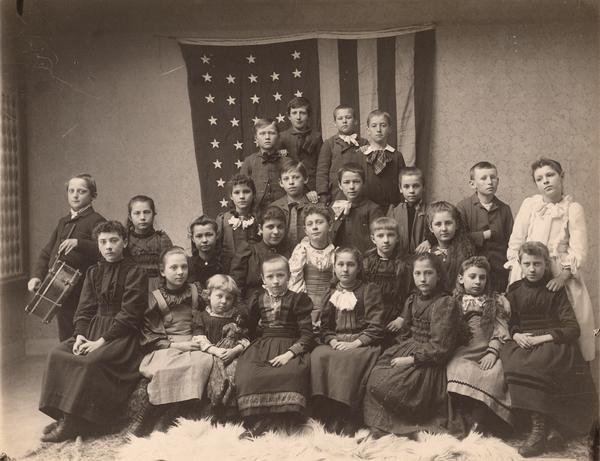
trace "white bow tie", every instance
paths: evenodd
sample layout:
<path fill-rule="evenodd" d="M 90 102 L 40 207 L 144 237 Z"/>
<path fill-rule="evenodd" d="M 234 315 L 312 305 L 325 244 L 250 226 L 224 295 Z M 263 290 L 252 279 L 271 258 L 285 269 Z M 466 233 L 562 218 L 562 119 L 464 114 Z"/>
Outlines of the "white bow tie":
<path fill-rule="evenodd" d="M 359 144 L 357 140 L 357 134 L 355 133 L 351 135 L 343 135 L 341 134 L 339 135 L 340 139 L 341 139 L 348 144 L 356 145 L 358 148 Z"/>

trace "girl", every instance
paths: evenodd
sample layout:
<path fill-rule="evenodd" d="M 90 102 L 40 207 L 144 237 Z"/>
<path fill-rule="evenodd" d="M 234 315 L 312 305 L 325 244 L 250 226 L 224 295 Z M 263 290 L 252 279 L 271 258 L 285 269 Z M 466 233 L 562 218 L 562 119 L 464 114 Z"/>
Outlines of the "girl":
<path fill-rule="evenodd" d="M 553 276 L 548 282 L 548 290 L 557 291 L 565 287 L 581 330 L 579 344 L 584 360 L 591 361 L 595 358 L 594 321 L 593 309 L 587 289 L 580 271 L 587 255 L 587 232 L 583 207 L 569 195 L 565 195 L 563 186 L 564 172 L 560 163 L 552 159 L 542 158 L 532 164 L 531 169 L 533 179 L 540 193 L 525 199 L 516 217 L 507 252 L 508 261 L 505 266 L 510 269 L 510 283 L 520 280 L 522 275 L 518 261 L 518 251 L 522 244 L 529 241 L 539 241 L 548 246 L 551 258 L 550 270 Z"/>
<path fill-rule="evenodd" d="M 364 418 L 374 438 L 387 433 L 403 435 L 422 430 L 437 432 L 446 430 L 448 411 L 446 366 L 459 342 L 460 313 L 453 298 L 444 294 L 444 278 L 441 260 L 432 254 L 426 253 L 415 257 L 412 273 L 418 292 L 409 296 L 403 311 L 404 324 L 397 339 L 398 344 L 389 348 L 380 356 L 369 377 L 364 402 Z"/>
<path fill-rule="evenodd" d="M 249 326 L 251 339 L 255 339 L 239 359 L 235 379 L 238 407 L 247 430 L 240 437 L 248 437 L 262 435 L 266 430 L 288 423 L 293 424 L 301 421 L 305 412 L 310 384 L 310 359 L 308 355 L 313 345 L 313 336 L 310 315 L 313 309 L 311 299 L 304 293 L 298 293 L 288 290 L 289 266 L 286 258 L 280 255 L 272 255 L 261 263 L 263 289 L 254 293 L 249 303 Z"/>
<path fill-rule="evenodd" d="M 148 309 L 145 315 L 142 344 L 147 352 L 140 365 L 140 373 L 149 380 L 147 391 L 150 404 L 154 406 L 172 404 L 193 400 L 197 403 L 202 398 L 213 363 L 212 356 L 201 351 L 201 344 L 192 340 L 193 335 L 198 333 L 198 328 L 193 319 L 199 308 L 199 291 L 196 285 L 187 283 L 188 271 L 188 262 L 185 252 L 181 247 L 174 246 L 163 251 L 160 256 L 160 273 L 164 280 L 164 285 L 152 292 Z M 167 426 L 182 411 L 183 405 L 170 405 L 170 407 L 162 406 L 161 411 L 170 410 L 165 413 L 162 423 Z M 141 425 L 145 417 L 154 409 L 146 403 L 136 417 L 137 422 Z"/>
<path fill-rule="evenodd" d="M 512 339 L 501 350 L 501 358 L 513 408 L 521 411 L 530 417 L 532 424 L 530 433 L 518 452 L 524 457 L 535 456 L 545 452 L 547 441 L 560 440 L 561 436 L 556 429 L 567 430 L 572 433 L 589 433 L 592 424 L 598 413 L 596 393 L 588 365 L 584 360 L 576 343 L 580 330 L 565 289 L 554 290 L 549 288 L 551 260 L 548 248 L 540 242 L 526 242 L 521 246 L 518 255 L 521 272 L 525 278 L 510 285 L 507 296 L 511 306 L 509 329 Z M 549 424 L 554 431 L 547 432 Z"/>
<path fill-rule="evenodd" d="M 476 256 L 467 259 L 461 265 L 454 293 L 454 297 L 473 335 L 467 345 L 459 347 L 447 367 L 448 391 L 457 394 L 458 409 L 466 418 L 473 421 L 473 427 L 484 425 L 487 419 L 486 408 L 491 410 L 504 421 L 510 424 L 512 420 L 508 390 L 504 380 L 502 363 L 498 358 L 503 344 L 509 339 L 507 321 L 510 314 L 510 305 L 503 295 L 491 292 L 489 276 L 491 269 L 486 257 Z"/>
<path fill-rule="evenodd" d="M 147 303 L 147 277 L 143 271 L 123 255 L 127 242 L 127 232 L 123 225 L 115 220 L 98 224 L 92 234 L 104 259 L 87 270 L 77 310 L 74 319 L 74 336 L 50 351 L 44 376 L 39 409 L 59 422 L 46 427 L 42 442 L 60 442 L 99 428 L 107 429 L 115 424 L 122 414 L 126 402 L 139 379 L 138 367 L 142 357 L 138 334 L 143 322 L 144 311 Z"/>
<path fill-rule="evenodd" d="M 162 230 L 155 230 L 154 225 L 154 220 L 156 213 L 154 201 L 150 197 L 143 195 L 136 195 L 129 200 L 128 207 L 127 226 L 129 243 L 128 250 L 131 257 L 136 264 L 146 271 L 149 282 L 149 290 L 152 291 L 158 287 L 160 283 L 159 264 L 159 256 L 163 250 L 172 246 L 171 238 Z"/>
<path fill-rule="evenodd" d="M 218 232 L 218 227 L 216 221 L 204 215 L 192 220 L 188 230 L 191 243 L 191 249 L 192 255 L 189 261 L 189 282 L 198 282 L 202 288 L 206 288 L 207 281 L 211 276 L 223 272 L 223 270 L 217 246 Z"/>
<path fill-rule="evenodd" d="M 360 422 L 359 418 L 366 380 L 380 353 L 380 344 L 383 334 L 383 322 L 384 310 L 379 286 L 362 282 L 362 258 L 359 250 L 348 248 L 335 250 L 334 261 L 334 271 L 338 281 L 334 288 L 329 291 L 324 299 L 321 336 L 324 344 L 316 348 L 311 355 L 311 379 L 312 395 L 318 398 L 314 407 L 326 422 L 326 427 L 353 436 Z"/>
<path fill-rule="evenodd" d="M 474 255 L 474 248 L 467 235 L 466 228 L 456 207 L 449 203 L 444 201 L 438 201 L 429 205 L 427 209 L 427 223 L 429 230 L 435 238 L 435 242 L 429 251 L 440 259 L 443 268 L 446 275 L 445 279 L 446 283 L 444 287 L 447 292 L 451 293 L 454 288 L 461 265 L 464 260 Z"/>
<path fill-rule="evenodd" d="M 330 285 L 333 271 L 333 256 L 335 248 L 331 242 L 329 233 L 332 222 L 332 216 L 329 210 L 321 205 L 308 205 L 304 210 L 303 214 L 306 237 L 295 247 L 289 262 L 291 274 L 288 289 L 297 292 L 306 292 L 312 301 L 314 310 L 311 314 L 313 329 L 316 333 L 319 329 L 323 299 Z"/>

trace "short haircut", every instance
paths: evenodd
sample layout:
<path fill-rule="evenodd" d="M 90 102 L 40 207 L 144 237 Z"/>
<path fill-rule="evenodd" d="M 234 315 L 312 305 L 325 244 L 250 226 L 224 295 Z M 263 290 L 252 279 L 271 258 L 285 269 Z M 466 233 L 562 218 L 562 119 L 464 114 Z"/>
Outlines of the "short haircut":
<path fill-rule="evenodd" d="M 283 262 L 286 266 L 288 274 L 290 271 L 288 258 L 282 255 L 278 254 L 271 254 L 264 259 L 261 265 L 261 274 L 264 274 L 264 266 L 266 263 Z"/>
<path fill-rule="evenodd" d="M 492 169 L 496 170 L 496 173 L 498 171 L 497 167 L 493 164 L 487 161 L 481 161 L 473 165 L 470 169 L 470 179 L 473 180 L 475 176 L 475 171 L 478 169 Z"/>
<path fill-rule="evenodd" d="M 339 104 L 333 111 L 333 119 L 335 120 L 337 115 L 337 111 L 342 110 L 351 110 L 352 112 L 353 118 L 355 115 L 355 109 L 352 107 L 348 105 L 343 104 Z"/>
<path fill-rule="evenodd" d="M 332 213 L 330 209 L 321 204 L 309 204 L 303 208 L 302 213 L 302 222 L 305 224 L 306 219 L 309 215 L 316 214 L 324 217 L 331 226 L 333 219 Z"/>
<path fill-rule="evenodd" d="M 159 266 L 161 270 L 164 270 L 165 264 L 165 260 L 168 255 L 175 254 L 180 254 L 187 257 L 185 251 L 182 247 L 173 245 L 175 246 L 173 246 L 169 247 L 162 250 L 159 256 Z"/>
<path fill-rule="evenodd" d="M 438 278 L 438 283 L 436 287 L 442 289 L 446 284 L 446 272 L 444 269 L 443 264 L 441 259 L 432 253 L 420 253 L 422 254 L 417 254 L 412 258 L 411 271 L 411 278 L 414 271 L 414 268 L 417 262 L 424 261 L 428 261 L 433 267 L 437 274 Z"/>
<path fill-rule="evenodd" d="M 222 274 L 217 274 L 210 277 L 207 281 L 207 289 L 210 294 L 213 290 L 218 289 L 222 290 L 233 295 L 236 302 L 241 294 L 240 290 L 236 282 L 231 276 Z"/>
<path fill-rule="evenodd" d="M 92 238 L 96 241 L 101 233 L 114 233 L 120 236 L 123 240 L 127 240 L 127 231 L 121 222 L 114 220 L 98 223 L 93 230 L 92 234 Z"/>
<path fill-rule="evenodd" d="M 148 196 L 144 195 L 136 195 L 129 200 L 128 205 L 128 212 L 126 222 L 126 226 L 129 231 L 133 231 L 134 227 L 132 220 L 131 222 L 131 217 L 132 207 L 134 203 L 140 202 L 144 203 L 148 203 L 153 215 L 157 215 L 154 200 Z"/>
<path fill-rule="evenodd" d="M 379 217 L 373 220 L 370 224 L 370 233 L 373 234 L 379 230 L 391 230 L 395 231 L 398 236 L 399 234 L 398 222 L 394 219 L 390 217 L 382 216 L 384 217 Z"/>
<path fill-rule="evenodd" d="M 558 161 L 548 158 L 543 157 L 531 163 L 531 171 L 532 177 L 535 183 L 535 172 L 536 170 L 545 166 L 548 166 L 558 173 L 561 177 L 564 173 L 564 171 L 561 165 Z"/>
<path fill-rule="evenodd" d="M 388 112 L 377 109 L 370 112 L 367 117 L 367 126 L 368 126 L 372 118 L 378 116 L 383 116 L 388 124 L 391 125 L 392 121 L 390 114 Z"/>
<path fill-rule="evenodd" d="M 256 195 L 256 187 L 254 182 L 252 178 L 247 176 L 243 174 L 234 174 L 227 183 L 227 189 L 230 196 L 234 186 L 239 185 L 244 185 L 251 189 L 253 195 Z"/>
<path fill-rule="evenodd" d="M 292 109 L 297 109 L 303 107 L 305 107 L 307 111 L 309 118 L 312 114 L 312 104 L 307 98 L 303 97 L 294 97 L 288 102 L 287 107 L 287 114 L 290 115 Z"/>
<path fill-rule="evenodd" d="M 218 226 L 217 222 L 213 219 L 205 215 L 201 215 L 193 220 L 190 224 L 188 229 L 189 233 L 189 237 L 192 238 L 193 236 L 195 226 L 201 226 L 208 225 L 212 226 L 215 233 L 218 233 Z"/>
<path fill-rule="evenodd" d="M 308 179 L 308 174 L 306 168 L 302 162 L 295 159 L 291 157 L 284 157 L 280 163 L 279 173 L 280 177 L 284 174 L 292 171 L 296 171 L 301 174 L 304 179 Z"/>
<path fill-rule="evenodd" d="M 65 185 L 68 191 L 68 184 L 70 180 L 75 179 L 80 179 L 84 181 L 93 199 L 97 198 L 97 187 L 95 179 L 91 175 L 87 173 L 80 173 L 82 174 L 75 175 L 70 177 Z"/>
<path fill-rule="evenodd" d="M 276 220 L 280 221 L 285 224 L 287 223 L 286 217 L 284 211 L 280 208 L 276 206 L 267 206 L 260 214 L 260 219 L 259 221 L 262 226 L 266 221 L 271 220 Z"/>
<path fill-rule="evenodd" d="M 551 262 L 548 247 L 541 242 L 537 241 L 530 241 L 524 243 L 519 249 L 518 256 L 520 262 L 523 255 L 526 254 L 532 256 L 542 257 L 546 263 L 546 271 L 549 271 Z"/>
<path fill-rule="evenodd" d="M 349 162 L 344 165 L 338 169 L 337 174 L 338 183 L 341 183 L 343 174 L 347 172 L 355 173 L 359 175 L 364 183 L 366 179 L 365 171 L 360 164 L 353 162 Z"/>
<path fill-rule="evenodd" d="M 406 176 L 415 176 L 419 177 L 420 182 L 423 187 L 425 186 L 425 179 L 422 170 L 416 167 L 405 167 L 400 170 L 399 175 L 399 179 L 400 185 L 402 182 L 402 178 Z"/>
<path fill-rule="evenodd" d="M 256 120 L 253 127 L 255 136 L 259 130 L 263 128 L 267 127 L 271 125 L 274 125 L 276 131 L 279 135 L 279 129 L 278 124 L 276 120 L 272 118 L 260 118 Z"/>

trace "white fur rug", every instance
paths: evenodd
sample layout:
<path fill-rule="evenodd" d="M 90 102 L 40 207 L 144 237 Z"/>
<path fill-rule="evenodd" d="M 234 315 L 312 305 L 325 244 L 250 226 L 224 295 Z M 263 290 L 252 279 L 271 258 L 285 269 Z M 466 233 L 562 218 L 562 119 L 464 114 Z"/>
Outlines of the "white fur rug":
<path fill-rule="evenodd" d="M 484 437 L 476 433 L 472 433 L 461 441 L 449 435 L 435 435 L 420 433 L 417 441 L 391 435 L 375 440 L 366 436 L 366 430 L 362 430 L 353 438 L 340 436 L 325 432 L 320 424 L 311 419 L 299 433 L 291 436 L 284 433 L 270 433 L 252 440 L 239 440 L 238 436 L 243 432 L 242 426 L 229 424 L 225 426 L 214 427 L 207 421 L 180 420 L 178 425 L 165 433 L 156 432 L 147 438 L 133 438 L 129 443 L 118 449 L 116 459 L 125 461 L 182 460 L 222 461 L 227 460 L 253 461 L 346 461 L 351 459 L 387 461 L 392 460 L 417 461 L 483 460 L 506 461 L 522 459 L 514 448 L 495 438 Z"/>

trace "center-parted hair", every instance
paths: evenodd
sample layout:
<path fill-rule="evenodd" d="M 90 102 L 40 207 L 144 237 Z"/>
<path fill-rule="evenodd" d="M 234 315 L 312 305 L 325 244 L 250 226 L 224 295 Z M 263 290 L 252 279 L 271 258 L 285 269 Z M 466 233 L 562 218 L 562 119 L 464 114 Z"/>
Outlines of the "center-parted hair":
<path fill-rule="evenodd" d="M 414 280 L 413 274 L 415 266 L 417 262 L 425 261 L 429 262 L 436 272 L 438 278 L 438 282 L 436 286 L 436 291 L 444 291 L 444 287 L 446 286 L 446 274 L 442 264 L 441 259 L 430 253 L 420 253 L 422 254 L 417 254 L 412 258 L 411 265 L 411 276 Z"/>
<path fill-rule="evenodd" d="M 187 256 L 184 249 L 183 248 L 179 246 L 173 245 L 173 246 L 166 248 L 162 250 L 159 256 L 159 268 L 164 271 L 165 265 L 165 261 L 168 256 L 172 254 L 178 254 L 182 255 L 187 258 Z"/>
<path fill-rule="evenodd" d="M 357 248 L 353 247 L 341 247 L 334 250 L 334 258 L 333 262 L 334 266 L 333 283 L 337 284 L 339 280 L 335 274 L 335 265 L 338 259 L 341 254 L 351 254 L 356 262 L 357 264 L 357 280 L 365 281 L 364 280 L 363 255 Z"/>
<path fill-rule="evenodd" d="M 155 206 L 153 199 L 148 196 L 144 195 L 136 195 L 129 200 L 128 205 L 128 209 L 127 216 L 126 225 L 128 232 L 134 231 L 134 226 L 131 217 L 132 208 L 134 203 L 140 202 L 144 203 L 148 203 L 153 215 L 153 219 L 157 214 Z"/>
<path fill-rule="evenodd" d="M 557 172 L 561 177 L 565 174 L 561 164 L 557 161 L 546 157 L 542 157 L 531 164 L 531 171 L 532 177 L 535 183 L 535 171 L 540 168 L 547 166 Z"/>
<path fill-rule="evenodd" d="M 197 226 L 202 226 L 209 225 L 213 228 L 218 241 L 219 231 L 217 222 L 213 219 L 205 215 L 201 215 L 193 220 L 190 224 L 188 228 L 188 236 L 190 239 L 191 247 L 191 251 L 193 256 L 197 256 L 199 253 L 198 249 L 197 249 L 193 239 L 194 229 Z"/>

